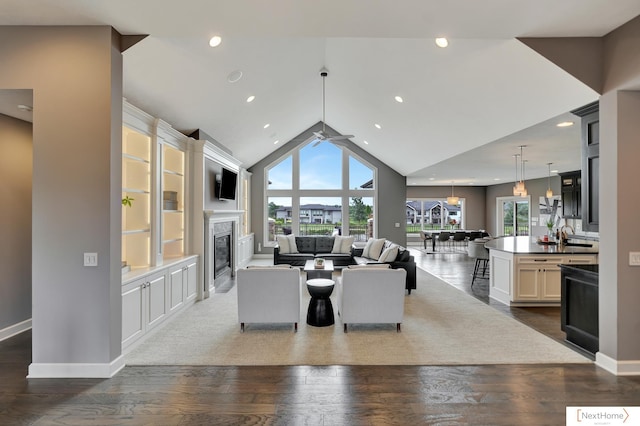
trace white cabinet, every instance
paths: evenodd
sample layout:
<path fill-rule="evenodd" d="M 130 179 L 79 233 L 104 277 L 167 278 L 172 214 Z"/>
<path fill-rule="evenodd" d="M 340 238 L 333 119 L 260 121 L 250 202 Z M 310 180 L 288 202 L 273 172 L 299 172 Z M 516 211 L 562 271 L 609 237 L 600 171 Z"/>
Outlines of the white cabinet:
<path fill-rule="evenodd" d="M 518 284 L 514 289 L 514 294 L 513 301 L 559 301 L 561 296 L 560 287 L 561 278 L 558 264 L 565 260 L 554 257 L 519 257 L 518 262 L 516 279 Z"/>
<path fill-rule="evenodd" d="M 135 280 L 123 286 L 122 293 L 122 344 L 123 348 L 127 347 L 163 320 L 167 314 L 166 301 L 166 276 L 164 272 L 159 272 Z"/>
<path fill-rule="evenodd" d="M 533 254 L 515 254 L 497 250 L 490 250 L 490 297 L 505 304 L 512 306 L 559 306 L 561 301 L 561 272 L 558 264 L 597 264 L 597 254 L 561 254 L 555 255 Z"/>
<path fill-rule="evenodd" d="M 243 237 L 240 237 L 238 243 L 238 261 L 237 265 L 238 269 L 245 267 L 251 260 L 253 256 L 254 248 L 254 234 L 250 234 Z"/>
<path fill-rule="evenodd" d="M 145 336 L 149 331 L 169 318 L 175 313 L 195 303 L 197 295 L 198 271 L 198 256 L 189 256 L 162 267 L 149 268 L 144 272 L 136 271 L 123 276 L 122 297 L 122 350 L 131 350 L 133 344 Z M 126 278 L 132 274 L 136 276 L 128 280 Z"/>

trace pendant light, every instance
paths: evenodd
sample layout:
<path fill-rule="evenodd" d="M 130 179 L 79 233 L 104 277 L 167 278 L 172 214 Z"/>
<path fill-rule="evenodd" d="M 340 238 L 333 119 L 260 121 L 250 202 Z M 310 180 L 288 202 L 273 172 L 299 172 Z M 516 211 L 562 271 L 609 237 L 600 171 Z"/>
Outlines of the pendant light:
<path fill-rule="evenodd" d="M 518 162 L 519 154 L 514 154 L 516 155 L 513 155 L 515 162 L 515 177 L 513 189 L 513 195 L 517 197 L 520 193 L 518 187 L 518 180 L 519 182 L 518 175 Z"/>
<path fill-rule="evenodd" d="M 518 154 L 515 155 L 516 159 L 516 182 L 513 189 L 513 195 L 518 196 L 525 197 L 528 193 L 524 183 L 525 177 L 525 161 L 523 157 L 523 150 L 524 146 L 520 146 L 520 152 L 519 156 L 521 161 L 521 175 L 520 180 L 518 180 L 517 171 L 517 160 Z"/>
<path fill-rule="evenodd" d="M 447 197 L 447 204 L 452 205 L 457 205 L 459 202 L 459 197 L 455 196 L 454 195 L 454 186 L 452 181 L 452 193 L 450 197 Z"/>
<path fill-rule="evenodd" d="M 548 188 L 546 192 L 546 196 L 547 198 L 551 198 L 553 196 L 553 192 L 550 187 L 550 172 L 551 174 L 550 166 L 554 163 L 547 163 L 548 167 Z"/>

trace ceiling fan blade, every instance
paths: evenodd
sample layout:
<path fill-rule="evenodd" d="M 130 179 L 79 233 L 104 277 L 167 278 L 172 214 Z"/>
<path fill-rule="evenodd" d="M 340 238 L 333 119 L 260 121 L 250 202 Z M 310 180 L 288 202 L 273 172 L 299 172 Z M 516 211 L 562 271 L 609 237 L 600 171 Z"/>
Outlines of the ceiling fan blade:
<path fill-rule="evenodd" d="M 316 147 L 317 146 L 323 141 L 322 139 L 318 139 L 315 143 L 313 143 L 312 147 Z"/>
<path fill-rule="evenodd" d="M 327 139 L 332 140 L 346 140 L 354 137 L 354 135 L 338 135 L 334 136 L 331 136 L 327 137 Z"/>

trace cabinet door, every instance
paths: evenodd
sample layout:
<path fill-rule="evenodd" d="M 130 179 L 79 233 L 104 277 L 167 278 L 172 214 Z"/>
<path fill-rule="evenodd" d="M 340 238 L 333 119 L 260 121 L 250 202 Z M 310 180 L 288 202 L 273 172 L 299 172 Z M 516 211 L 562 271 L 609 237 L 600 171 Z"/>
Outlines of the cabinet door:
<path fill-rule="evenodd" d="M 140 279 L 124 286 L 122 292 L 122 346 L 126 347 L 134 341 L 138 339 L 144 333 L 145 329 L 144 314 L 145 306 L 143 294 L 146 283 L 146 279 Z"/>
<path fill-rule="evenodd" d="M 197 297 L 197 262 L 188 262 L 185 268 L 185 273 L 186 283 L 185 287 L 186 291 L 186 300 L 191 300 Z"/>
<path fill-rule="evenodd" d="M 184 272 L 182 266 L 174 267 L 170 272 L 170 310 L 172 311 L 179 308 L 183 304 L 184 300 L 184 287 L 183 289 L 184 281 Z"/>
<path fill-rule="evenodd" d="M 514 301 L 529 301 L 538 299 L 539 289 L 539 284 L 541 269 L 535 265 L 520 265 L 518 268 L 518 275 L 517 279 L 518 284 L 515 289 Z"/>
<path fill-rule="evenodd" d="M 544 267 L 540 276 L 540 300 L 548 300 L 561 301 L 561 273 L 560 268 L 554 267 Z"/>
<path fill-rule="evenodd" d="M 166 305 L 166 276 L 162 274 L 150 278 L 146 285 L 146 293 L 148 308 L 147 321 L 147 325 L 151 327 L 162 321 L 167 314 Z"/>

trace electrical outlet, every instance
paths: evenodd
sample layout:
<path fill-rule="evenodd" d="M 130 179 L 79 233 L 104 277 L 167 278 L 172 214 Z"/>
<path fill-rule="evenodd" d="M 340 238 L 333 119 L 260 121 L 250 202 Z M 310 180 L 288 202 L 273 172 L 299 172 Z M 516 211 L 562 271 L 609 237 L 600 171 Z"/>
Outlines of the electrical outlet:
<path fill-rule="evenodd" d="M 98 260 L 97 253 L 84 253 L 84 266 L 98 266 Z"/>
<path fill-rule="evenodd" d="M 640 266 L 640 252 L 629 252 L 629 265 L 632 266 Z"/>
<path fill-rule="evenodd" d="M 400 223 L 395 223 L 395 227 L 398 228 L 400 227 Z"/>

